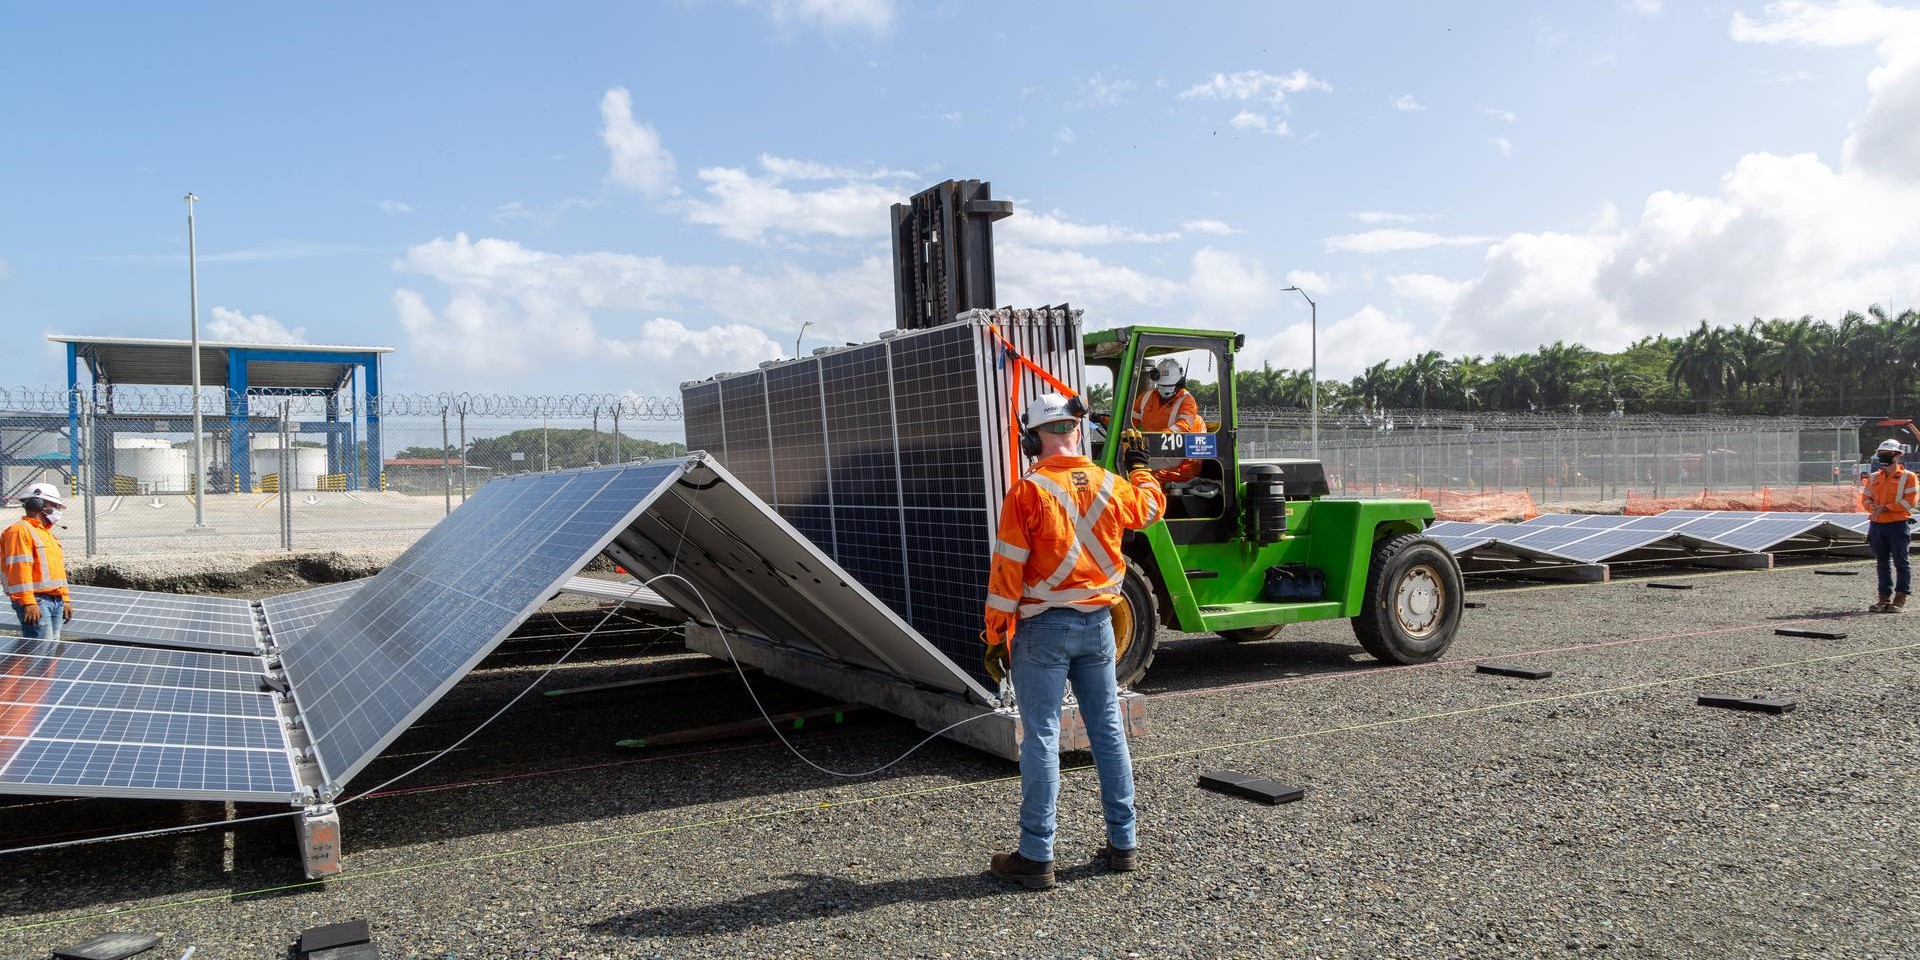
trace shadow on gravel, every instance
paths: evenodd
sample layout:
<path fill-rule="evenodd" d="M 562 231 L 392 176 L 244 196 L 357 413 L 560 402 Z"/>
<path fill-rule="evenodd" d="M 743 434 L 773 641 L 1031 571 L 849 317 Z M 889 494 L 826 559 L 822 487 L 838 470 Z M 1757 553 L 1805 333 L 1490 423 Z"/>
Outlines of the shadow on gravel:
<path fill-rule="evenodd" d="M 640 909 L 591 923 L 585 929 L 605 936 L 623 939 L 700 936 L 716 933 L 748 931 L 791 923 L 856 913 L 900 903 L 931 903 L 1016 895 L 1021 891 L 998 881 L 983 871 L 952 876 L 860 883 L 825 874 L 793 873 L 782 878 L 795 886 L 697 906 Z M 1058 877 L 1062 884 L 1082 880 L 1099 872 L 1090 864 L 1059 870 Z"/>
<path fill-rule="evenodd" d="M 1356 642 L 1350 644 L 1290 639 L 1286 630 L 1270 641 L 1236 642 L 1209 635 L 1195 635 L 1175 640 L 1162 640 L 1150 671 L 1136 689 L 1143 694 L 1166 693 L 1216 686 L 1225 683 L 1243 683 L 1295 677 L 1362 671 L 1386 666 L 1367 655 Z"/>

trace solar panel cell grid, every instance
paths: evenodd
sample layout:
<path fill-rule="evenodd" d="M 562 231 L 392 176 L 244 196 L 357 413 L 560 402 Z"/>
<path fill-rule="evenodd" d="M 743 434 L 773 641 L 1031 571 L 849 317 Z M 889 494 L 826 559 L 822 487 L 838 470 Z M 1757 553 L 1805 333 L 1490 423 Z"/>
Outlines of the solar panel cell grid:
<path fill-rule="evenodd" d="M 684 473 L 683 461 L 669 462 L 504 478 L 491 482 L 356 594 L 352 601 L 281 649 L 282 661 L 327 780 L 337 789 L 467 670 L 602 548 L 664 485 Z"/>

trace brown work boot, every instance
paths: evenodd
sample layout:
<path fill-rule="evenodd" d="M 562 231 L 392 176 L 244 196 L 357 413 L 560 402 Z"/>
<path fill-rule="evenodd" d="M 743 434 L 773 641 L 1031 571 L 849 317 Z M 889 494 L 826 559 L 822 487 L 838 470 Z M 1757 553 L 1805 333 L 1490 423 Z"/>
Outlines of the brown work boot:
<path fill-rule="evenodd" d="M 1052 889 L 1057 883 L 1053 862 L 1029 860 L 1017 852 L 996 854 L 992 858 L 990 870 L 993 875 L 1000 880 L 1017 883 L 1031 890 Z"/>
<path fill-rule="evenodd" d="M 1867 612 L 1878 613 L 1890 612 L 1892 608 L 1891 596 L 1883 593 L 1878 600 L 1867 608 Z"/>
<path fill-rule="evenodd" d="M 1895 593 L 1884 612 L 1893 613 L 1903 613 L 1909 595 L 1905 593 Z"/>
<path fill-rule="evenodd" d="M 1125 849 L 1116 848 L 1109 842 L 1102 851 L 1101 855 L 1108 869 L 1114 872 L 1133 872 L 1139 869 L 1139 861 L 1137 848 Z"/>

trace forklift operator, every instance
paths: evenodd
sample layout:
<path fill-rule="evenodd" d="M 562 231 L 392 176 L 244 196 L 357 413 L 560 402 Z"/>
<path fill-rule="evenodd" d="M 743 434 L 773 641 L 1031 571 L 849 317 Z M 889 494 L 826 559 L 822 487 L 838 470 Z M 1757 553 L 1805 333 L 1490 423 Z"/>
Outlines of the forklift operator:
<path fill-rule="evenodd" d="M 1147 433 L 1205 433 L 1206 425 L 1199 412 L 1197 401 L 1185 387 L 1185 374 L 1177 360 L 1168 356 L 1156 366 L 1149 365 L 1143 372 L 1144 387 L 1132 405 L 1129 427 Z M 1198 461 L 1188 459 L 1171 468 L 1154 470 L 1155 478 L 1163 484 L 1184 482 L 1199 475 L 1202 466 Z"/>
<path fill-rule="evenodd" d="M 1161 518 L 1166 497 L 1148 469 L 1146 454 L 1136 443 L 1124 447 L 1125 479 L 1109 473 L 1082 454 L 1080 401 L 1049 392 L 1032 400 L 1021 418 L 1023 452 L 1040 458 L 1031 471 L 1008 492 L 1000 517 L 985 608 L 986 669 L 996 681 L 1011 676 L 1025 734 L 1020 743 L 1022 794 L 1018 850 L 992 856 L 991 873 L 1034 890 L 1055 886 L 1053 846 L 1060 779 L 1058 749 L 1062 703 L 1068 682 L 1077 697 L 1098 776 L 1108 841 L 1102 855 L 1110 869 L 1123 872 L 1137 869 L 1132 768 L 1118 701 L 1112 607 L 1119 602 L 1127 565 L 1120 545 L 1125 531 L 1144 529 Z"/>

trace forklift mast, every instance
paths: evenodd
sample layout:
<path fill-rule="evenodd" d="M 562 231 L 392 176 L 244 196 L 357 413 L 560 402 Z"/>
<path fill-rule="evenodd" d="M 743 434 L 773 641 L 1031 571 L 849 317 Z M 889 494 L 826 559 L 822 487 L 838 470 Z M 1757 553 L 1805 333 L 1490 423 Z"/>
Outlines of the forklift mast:
<path fill-rule="evenodd" d="M 892 205 L 892 218 L 897 327 L 904 330 L 928 328 L 952 322 L 958 314 L 971 309 L 994 309 L 995 301 L 992 223 L 1013 214 L 1012 201 L 992 200 L 990 183 L 977 180 L 946 181 L 913 196 L 907 203 Z"/>

